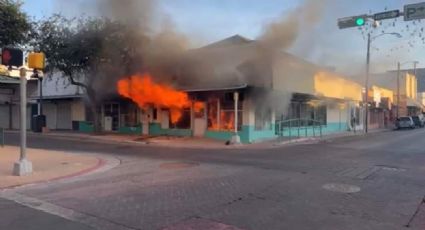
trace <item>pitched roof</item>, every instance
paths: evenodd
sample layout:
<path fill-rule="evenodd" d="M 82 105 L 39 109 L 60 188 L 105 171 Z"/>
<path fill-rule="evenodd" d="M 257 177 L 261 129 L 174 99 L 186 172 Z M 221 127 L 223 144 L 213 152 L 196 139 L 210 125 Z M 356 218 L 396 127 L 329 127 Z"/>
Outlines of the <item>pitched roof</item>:
<path fill-rule="evenodd" d="M 234 45 L 246 44 L 254 41 L 239 35 L 235 35 L 225 39 L 215 42 L 200 48 L 200 49 L 205 48 L 211 48 L 224 47 Z"/>

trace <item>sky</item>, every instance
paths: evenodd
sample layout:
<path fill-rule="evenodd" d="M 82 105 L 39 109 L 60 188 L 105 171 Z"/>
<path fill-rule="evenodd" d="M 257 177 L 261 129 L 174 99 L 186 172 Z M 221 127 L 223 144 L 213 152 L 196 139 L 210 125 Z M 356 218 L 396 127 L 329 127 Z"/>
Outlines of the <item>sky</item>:
<path fill-rule="evenodd" d="M 253 39 L 259 37 L 267 24 L 280 18 L 301 4 L 302 0 L 157 0 L 162 13 L 174 23 L 176 29 L 192 39 L 193 46 L 201 46 L 237 34 Z M 339 30 L 337 26 L 337 18 L 396 9 L 402 10 L 404 4 L 417 3 L 424 0 L 381 0 L 377 1 L 363 0 L 332 0 L 332 4 L 327 6 L 322 18 L 311 28 L 299 31 L 298 39 L 288 52 L 320 65 L 334 67 L 337 71 L 353 75 L 362 73 L 365 65 L 366 53 L 366 42 L 364 34 L 357 28 Z M 387 35 L 378 38 L 372 42 L 371 67 L 373 72 L 380 72 L 396 68 L 397 61 L 404 62 L 414 60 L 420 61 L 420 66 L 425 66 L 424 44 L 419 36 L 419 31 L 425 21 L 417 24 L 407 23 L 399 18 L 393 27 L 393 20 L 388 20 L 374 31 L 375 35 L 385 32 L 398 32 L 402 34 L 403 38 L 398 38 Z M 29 15 L 38 18 L 46 17 L 54 13 L 60 13 L 72 17 L 83 13 L 89 15 L 96 14 L 91 0 L 77 0 L 73 1 L 55 0 L 25 0 L 23 8 Z M 413 29 L 417 30 L 414 34 Z M 410 47 L 409 43 L 414 44 Z"/>

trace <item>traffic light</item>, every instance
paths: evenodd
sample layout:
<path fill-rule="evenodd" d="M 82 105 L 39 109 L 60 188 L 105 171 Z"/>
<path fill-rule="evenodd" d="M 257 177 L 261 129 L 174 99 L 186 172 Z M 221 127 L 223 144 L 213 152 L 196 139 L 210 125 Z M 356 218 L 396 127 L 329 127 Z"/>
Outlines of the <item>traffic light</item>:
<path fill-rule="evenodd" d="M 341 30 L 342 29 L 353 27 L 363 26 L 367 23 L 366 22 L 368 16 L 365 14 L 366 15 L 362 15 L 349 17 L 338 19 L 338 26 Z"/>
<path fill-rule="evenodd" d="M 28 67 L 31 68 L 40 70 L 44 69 L 45 65 L 45 57 L 44 53 L 31 53 L 29 54 L 28 55 Z"/>
<path fill-rule="evenodd" d="M 8 66 L 12 66 L 19 67 L 23 65 L 23 51 L 19 49 L 13 48 L 3 48 L 2 50 L 1 59 L 2 65 Z"/>
<path fill-rule="evenodd" d="M 359 26 L 363 26 L 365 23 L 365 19 L 363 17 L 360 17 L 356 18 L 356 25 Z"/>

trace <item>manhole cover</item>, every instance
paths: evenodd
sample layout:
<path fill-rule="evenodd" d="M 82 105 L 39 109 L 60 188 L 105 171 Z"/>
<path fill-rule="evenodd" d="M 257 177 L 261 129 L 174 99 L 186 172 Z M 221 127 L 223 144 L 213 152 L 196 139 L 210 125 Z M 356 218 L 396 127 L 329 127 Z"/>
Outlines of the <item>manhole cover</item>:
<path fill-rule="evenodd" d="M 322 186 L 322 188 L 330 191 L 344 193 L 355 193 L 360 191 L 361 190 L 360 187 L 354 185 L 344 184 L 334 183 L 330 183 Z"/>
<path fill-rule="evenodd" d="M 200 163 L 190 162 L 170 162 L 168 163 L 163 163 L 158 167 L 165 169 L 177 169 L 188 168 L 196 166 L 200 165 L 198 164 Z"/>

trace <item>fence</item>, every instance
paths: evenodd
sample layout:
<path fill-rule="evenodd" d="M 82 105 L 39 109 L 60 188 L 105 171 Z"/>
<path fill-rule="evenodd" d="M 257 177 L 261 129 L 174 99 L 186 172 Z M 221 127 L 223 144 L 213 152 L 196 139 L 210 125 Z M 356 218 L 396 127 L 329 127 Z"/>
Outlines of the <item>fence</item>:
<path fill-rule="evenodd" d="M 322 128 L 323 126 L 321 121 L 309 119 L 288 119 L 290 120 L 286 120 L 276 121 L 276 135 L 279 137 L 290 137 L 288 138 L 306 136 L 312 136 L 316 137 L 317 136 L 322 137 Z"/>

